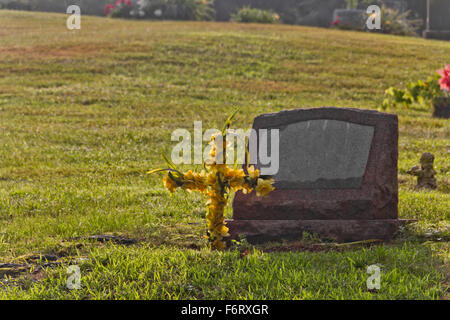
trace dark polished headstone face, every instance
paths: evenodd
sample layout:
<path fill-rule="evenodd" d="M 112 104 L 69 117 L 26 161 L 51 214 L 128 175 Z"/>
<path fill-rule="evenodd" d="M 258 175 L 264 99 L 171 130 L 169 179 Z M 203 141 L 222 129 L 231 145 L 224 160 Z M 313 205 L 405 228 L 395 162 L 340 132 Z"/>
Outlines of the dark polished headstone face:
<path fill-rule="evenodd" d="M 303 231 L 323 233 L 340 240 L 356 240 L 363 238 L 379 236 L 385 238 L 393 234 L 389 231 L 397 224 L 397 204 L 398 200 L 397 179 L 398 119 L 396 115 L 367 110 L 329 107 L 325 108 L 292 110 L 258 116 L 253 122 L 253 130 L 279 129 L 279 171 L 274 176 L 276 189 L 265 197 L 259 197 L 254 193 L 247 195 L 237 192 L 233 204 L 233 221 L 229 222 L 233 238 L 240 234 L 257 239 L 269 239 L 281 237 L 300 236 Z M 366 224 L 369 230 L 362 231 Z"/>
<path fill-rule="evenodd" d="M 280 128 L 279 171 L 274 177 L 276 189 L 305 188 L 314 189 L 321 188 L 325 189 L 348 188 L 360 188 L 362 184 L 374 131 L 374 127 L 336 120 L 319 119 L 296 122 Z"/>

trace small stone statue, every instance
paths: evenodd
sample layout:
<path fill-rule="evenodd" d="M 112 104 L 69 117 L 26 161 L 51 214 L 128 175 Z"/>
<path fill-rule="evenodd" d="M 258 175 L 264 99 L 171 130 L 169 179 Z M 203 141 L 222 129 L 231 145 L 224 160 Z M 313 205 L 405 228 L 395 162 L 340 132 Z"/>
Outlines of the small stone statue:
<path fill-rule="evenodd" d="M 430 153 L 426 152 L 422 154 L 420 160 L 421 166 L 416 165 L 406 172 L 412 175 L 417 176 L 417 184 L 416 189 L 423 189 L 421 188 L 430 189 L 436 189 L 437 185 L 435 177 L 436 172 L 434 169 L 434 155 Z"/>

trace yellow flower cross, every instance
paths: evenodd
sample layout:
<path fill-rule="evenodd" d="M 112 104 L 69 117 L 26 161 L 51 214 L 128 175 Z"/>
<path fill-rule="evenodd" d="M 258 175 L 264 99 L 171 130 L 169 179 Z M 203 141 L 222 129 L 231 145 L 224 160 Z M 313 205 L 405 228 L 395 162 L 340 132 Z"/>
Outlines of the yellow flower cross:
<path fill-rule="evenodd" d="M 226 154 L 226 131 L 229 127 L 234 113 L 227 121 L 222 133 L 211 136 L 211 146 L 210 159 L 204 163 L 205 171 L 197 173 L 190 170 L 182 174 L 171 161 L 164 154 L 163 156 L 170 168 L 152 170 L 148 174 L 163 171 L 168 171 L 168 173 L 163 179 L 164 186 L 169 192 L 173 193 L 178 187 L 190 191 L 197 191 L 208 196 L 206 217 L 208 234 L 207 238 L 209 239 L 213 248 L 221 250 L 226 248 L 226 243 L 223 239 L 229 235 L 224 216 L 224 210 L 227 204 L 228 197 L 230 192 L 241 190 L 245 193 L 249 193 L 255 190 L 257 196 L 264 196 L 274 190 L 273 184 L 274 180 L 269 178 L 261 177 L 258 170 L 251 166 L 247 166 L 247 174 L 243 169 L 231 168 L 217 160 Z M 215 141 L 219 134 L 223 140 L 222 146 L 223 150 L 218 150 L 219 147 Z"/>

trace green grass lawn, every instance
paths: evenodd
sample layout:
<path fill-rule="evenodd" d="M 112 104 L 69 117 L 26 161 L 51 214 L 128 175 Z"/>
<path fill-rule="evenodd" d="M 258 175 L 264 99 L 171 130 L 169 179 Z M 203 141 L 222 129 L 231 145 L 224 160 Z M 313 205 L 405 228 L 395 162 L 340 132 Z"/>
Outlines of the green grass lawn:
<path fill-rule="evenodd" d="M 204 200 L 200 195 L 178 192 L 171 196 L 163 187 L 160 177 L 145 175 L 147 170 L 164 165 L 158 149 L 169 152 L 174 145 L 170 140 L 171 132 L 178 127 L 193 131 L 193 120 L 203 120 L 203 128 L 218 128 L 235 107 L 240 107 L 234 127 L 249 128 L 254 117 L 263 113 L 295 108 L 329 106 L 377 109 L 387 87 L 425 78 L 450 60 L 450 42 L 284 25 L 247 25 L 231 23 L 127 21 L 82 16 L 82 30 L 69 32 L 65 26 L 66 15 L 0 10 L 0 263 L 28 263 L 23 272 L 15 273 L 7 268 L 0 268 L 0 298 L 174 299 L 448 299 L 450 201 L 448 175 L 450 168 L 450 122 L 431 117 L 431 111 L 417 106 L 409 110 L 388 110 L 399 115 L 399 154 L 400 218 L 418 219 L 418 223 L 407 228 L 395 241 L 381 245 L 328 251 L 276 252 L 259 247 L 244 256 L 237 249 L 219 253 L 208 250 L 204 238 Z M 435 154 L 439 190 L 418 192 L 414 190 L 414 179 L 405 174 L 425 150 Z M 136 239 L 137 243 L 129 246 L 75 239 L 95 234 L 114 234 Z M 368 291 L 366 266 L 381 264 L 381 290 Z M 68 290 L 66 267 L 71 263 L 81 266 L 81 290 Z M 30 256 L 37 254 L 55 255 L 62 264 L 39 269 L 43 259 Z"/>

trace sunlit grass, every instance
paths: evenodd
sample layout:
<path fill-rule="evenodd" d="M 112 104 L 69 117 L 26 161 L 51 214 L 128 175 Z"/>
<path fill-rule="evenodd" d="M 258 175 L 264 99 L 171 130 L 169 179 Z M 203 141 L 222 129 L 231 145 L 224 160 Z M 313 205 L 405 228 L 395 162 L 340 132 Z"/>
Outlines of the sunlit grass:
<path fill-rule="evenodd" d="M 32 253 L 58 253 L 67 263 L 39 274 L 27 274 L 0 281 L 0 298 L 11 298 L 252 299 L 432 299 L 445 297 L 444 273 L 448 271 L 448 236 L 450 199 L 448 184 L 450 129 L 448 120 L 433 119 L 429 109 L 391 110 L 399 115 L 400 137 L 399 142 L 400 218 L 418 219 L 418 224 L 397 241 L 386 245 L 338 252 L 265 253 L 258 251 L 243 258 L 235 251 L 218 254 L 207 250 L 203 237 L 204 199 L 199 195 L 178 192 L 171 196 L 163 189 L 160 179 L 145 175 L 147 170 L 163 165 L 158 149 L 171 150 L 170 134 L 176 128 L 186 128 L 192 132 L 194 120 L 203 120 L 203 128 L 219 128 L 231 110 L 241 107 L 234 126 L 248 128 L 257 114 L 295 108 L 330 106 L 376 109 L 382 100 L 384 90 L 391 85 L 400 86 L 411 80 L 425 78 L 446 63 L 450 53 L 449 42 L 292 26 L 221 23 L 127 21 L 82 16 L 82 30 L 70 32 L 65 27 L 66 15 L 0 11 L 0 245 L 0 262 L 14 262 L 22 255 Z M 414 191 L 414 179 L 405 173 L 425 151 L 435 153 L 439 190 L 423 192 Z M 101 233 L 115 233 L 138 239 L 138 244 L 128 247 L 76 241 L 76 237 Z M 66 265 L 80 256 L 83 288 L 77 292 L 66 289 Z M 368 292 L 366 266 L 377 263 L 383 265 L 380 292 Z"/>

